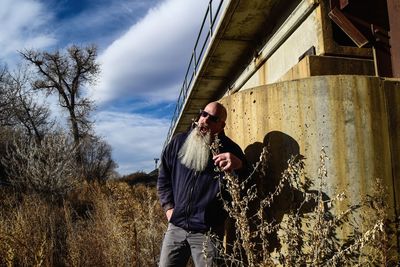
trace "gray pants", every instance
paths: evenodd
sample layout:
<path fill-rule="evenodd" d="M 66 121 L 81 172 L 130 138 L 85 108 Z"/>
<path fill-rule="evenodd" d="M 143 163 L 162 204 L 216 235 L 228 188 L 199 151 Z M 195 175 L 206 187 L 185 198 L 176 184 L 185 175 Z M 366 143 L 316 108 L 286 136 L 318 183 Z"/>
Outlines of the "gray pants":
<path fill-rule="evenodd" d="M 207 235 L 202 233 L 195 233 L 188 231 L 169 223 L 168 228 L 163 241 L 160 258 L 160 267 L 185 267 L 191 255 L 196 267 L 201 267 L 206 266 L 211 267 L 216 256 L 216 249 L 213 243 Z"/>

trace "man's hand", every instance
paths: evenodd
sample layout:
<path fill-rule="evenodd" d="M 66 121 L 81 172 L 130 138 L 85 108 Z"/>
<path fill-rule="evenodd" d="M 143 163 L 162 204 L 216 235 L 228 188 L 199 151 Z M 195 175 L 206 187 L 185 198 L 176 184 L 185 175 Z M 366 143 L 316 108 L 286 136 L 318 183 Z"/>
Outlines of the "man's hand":
<path fill-rule="evenodd" d="M 168 222 L 169 222 L 172 216 L 174 209 L 173 208 L 166 211 L 166 215 Z"/>
<path fill-rule="evenodd" d="M 228 172 L 242 168 L 243 164 L 242 161 L 233 154 L 229 152 L 225 152 L 227 153 L 222 153 L 217 155 L 213 157 L 214 163 L 217 166 L 223 170 Z"/>

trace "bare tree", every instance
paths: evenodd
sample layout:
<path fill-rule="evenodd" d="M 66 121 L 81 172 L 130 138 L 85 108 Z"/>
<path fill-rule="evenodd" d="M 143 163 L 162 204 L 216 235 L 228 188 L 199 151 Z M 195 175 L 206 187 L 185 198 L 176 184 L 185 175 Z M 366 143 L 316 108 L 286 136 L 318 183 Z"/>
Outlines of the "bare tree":
<path fill-rule="evenodd" d="M 72 135 L 74 139 L 75 144 L 78 145 L 81 139 L 87 135 L 91 129 L 91 123 L 89 120 L 89 114 L 93 107 L 93 103 L 87 98 L 82 96 L 82 90 L 85 85 L 94 83 L 100 71 L 99 64 L 96 62 L 97 50 L 96 46 L 80 47 L 73 45 L 64 53 L 57 51 L 52 53 L 29 50 L 20 53 L 24 59 L 33 64 L 37 70 L 39 76 L 32 86 L 36 89 L 45 90 L 47 94 L 57 93 L 59 98 L 59 105 L 68 112 Z"/>
<path fill-rule="evenodd" d="M 12 102 L 9 91 L 8 84 L 9 79 L 8 70 L 5 66 L 1 66 L 0 69 L 0 126 L 4 127 L 5 126 L 9 126 L 11 123 L 9 117 L 10 119 L 10 107 Z"/>
<path fill-rule="evenodd" d="M 0 109 L 1 113 L 0 118 L 0 125 L 10 127 L 16 130 L 23 130 L 28 137 L 36 139 L 36 141 L 40 142 L 45 134 L 50 131 L 55 122 L 50 120 L 50 110 L 43 103 L 39 103 L 35 98 L 37 97 L 34 92 L 30 84 L 32 74 L 26 66 L 19 66 L 16 71 L 12 72 L 8 71 L 5 67 L 1 72 L 0 77 Z"/>
<path fill-rule="evenodd" d="M 82 170 L 83 176 L 88 180 L 106 181 L 112 174 L 117 166 L 115 162 L 112 160 L 111 153 L 112 151 L 110 145 L 96 136 L 92 136 L 86 138 L 81 144 Z"/>

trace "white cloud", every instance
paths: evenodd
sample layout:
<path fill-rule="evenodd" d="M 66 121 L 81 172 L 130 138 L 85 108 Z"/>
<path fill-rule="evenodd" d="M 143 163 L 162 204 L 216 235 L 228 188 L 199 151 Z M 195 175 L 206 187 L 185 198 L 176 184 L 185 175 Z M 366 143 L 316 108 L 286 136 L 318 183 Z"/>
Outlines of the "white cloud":
<path fill-rule="evenodd" d="M 68 46 L 72 44 L 81 43 L 95 43 L 101 50 L 106 47 L 124 32 L 127 28 L 135 23 L 143 17 L 148 9 L 160 0 L 137 0 L 133 1 L 119 0 L 96 0 L 89 3 L 85 3 L 74 10 L 65 3 L 67 1 L 57 2 L 53 7 L 61 13 L 67 13 L 68 15 L 58 22 L 55 28 L 58 36 L 68 36 L 68 39 L 63 39 L 64 46 Z M 59 0 L 48 0 L 54 2 Z"/>
<path fill-rule="evenodd" d="M 54 44 L 56 41 L 51 34 L 46 33 L 43 29 L 47 23 L 52 19 L 49 13 L 40 2 L 33 0 L 0 0 L 0 23 L 1 27 L 0 36 L 0 58 L 10 65 L 15 64 L 17 54 L 16 51 L 25 49 L 26 48 L 43 48 Z"/>
<path fill-rule="evenodd" d="M 155 166 L 154 159 L 160 157 L 161 151 L 170 122 L 169 120 L 154 118 L 135 114 L 104 111 L 96 114 L 96 118 L 95 129 L 97 134 L 103 137 L 113 147 L 113 159 L 118 163 L 119 167 L 117 171 L 121 174 L 126 174 L 138 171 L 144 171 L 148 172 L 153 170 Z"/>
<path fill-rule="evenodd" d="M 120 97 L 131 97 L 149 99 L 156 102 L 163 100 L 171 101 L 176 99 L 190 56 L 199 27 L 207 5 L 207 1 L 189 0 L 167 0 L 149 11 L 145 17 L 129 29 L 125 34 L 115 41 L 100 55 L 99 60 L 102 65 L 102 74 L 98 85 L 91 93 L 98 103 L 113 100 Z"/>

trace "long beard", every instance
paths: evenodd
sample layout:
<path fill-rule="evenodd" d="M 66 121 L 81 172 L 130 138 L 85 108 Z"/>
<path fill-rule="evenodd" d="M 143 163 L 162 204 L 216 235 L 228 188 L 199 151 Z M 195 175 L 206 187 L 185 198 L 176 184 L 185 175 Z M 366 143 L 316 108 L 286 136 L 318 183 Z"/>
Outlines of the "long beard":
<path fill-rule="evenodd" d="M 182 164 L 188 168 L 192 169 L 199 172 L 204 171 L 208 165 L 210 154 L 209 144 L 210 144 L 211 137 L 209 132 L 203 136 L 197 127 L 191 131 L 185 142 L 179 151 L 178 156 Z"/>

